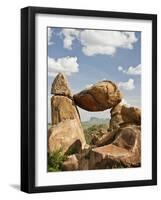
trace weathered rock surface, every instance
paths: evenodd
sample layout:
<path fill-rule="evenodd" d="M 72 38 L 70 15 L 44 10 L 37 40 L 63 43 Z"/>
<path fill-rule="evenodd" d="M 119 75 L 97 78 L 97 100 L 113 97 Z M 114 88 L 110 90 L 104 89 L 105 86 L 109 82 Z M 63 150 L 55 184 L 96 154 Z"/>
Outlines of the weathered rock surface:
<path fill-rule="evenodd" d="M 116 129 L 125 124 L 132 124 L 141 125 L 141 110 L 139 108 L 131 107 L 127 107 L 124 105 L 119 104 L 117 105 L 111 109 L 111 113 L 110 126 L 110 131 L 112 131 Z"/>
<path fill-rule="evenodd" d="M 89 156 L 88 158 L 90 150 L 91 149 L 84 149 L 79 153 L 77 153 L 70 156 L 69 155 L 67 159 L 63 164 L 63 171 L 70 171 L 74 169 L 75 170 L 88 170 L 89 168 Z"/>
<path fill-rule="evenodd" d="M 82 148 L 82 144 L 80 140 L 79 139 L 77 140 L 70 146 L 66 152 L 66 155 L 76 154 L 77 153 L 81 153 Z"/>
<path fill-rule="evenodd" d="M 83 130 L 80 123 L 79 123 L 77 119 L 65 119 L 67 120 L 63 121 L 56 125 L 54 125 L 49 129 L 48 134 L 48 151 L 51 152 L 55 151 L 60 150 L 64 153 L 66 153 L 71 146 L 78 140 L 80 140 L 82 148 L 84 148 L 86 144 L 85 138 L 84 137 Z"/>
<path fill-rule="evenodd" d="M 112 108 L 110 112 L 111 114 L 110 124 L 109 125 L 110 131 L 112 131 L 120 127 L 120 124 L 124 122 L 122 118 L 122 116 L 121 112 L 122 106 L 121 104 L 117 104 L 116 106 Z"/>
<path fill-rule="evenodd" d="M 124 166 L 124 159 L 125 159 L 131 156 L 131 153 L 127 150 L 123 148 L 118 147 L 112 144 L 109 145 L 100 147 L 99 147 L 92 150 L 90 154 L 89 167 L 89 169 L 101 169 L 116 168 L 120 166 Z"/>
<path fill-rule="evenodd" d="M 62 170 L 65 171 L 69 171 L 78 170 L 79 165 L 78 160 L 76 156 L 76 154 L 75 156 L 74 154 L 67 157 L 69 158 L 65 161 L 64 162 L 62 166 Z"/>
<path fill-rule="evenodd" d="M 73 97 L 72 96 L 70 89 L 69 89 L 67 80 L 65 76 L 61 73 L 59 73 L 54 80 L 52 84 L 51 93 L 52 94 L 56 95 L 60 95 L 69 97 Z"/>
<path fill-rule="evenodd" d="M 51 114 L 52 124 L 55 125 L 61 122 L 66 120 L 67 119 L 77 119 L 79 122 L 80 124 L 79 114 L 77 109 L 73 101 L 67 97 L 63 96 L 58 96 L 54 95 L 56 96 L 52 96 L 51 101 Z"/>
<path fill-rule="evenodd" d="M 113 132 L 109 132 L 103 135 L 100 139 L 96 141 L 95 145 L 98 147 L 102 146 L 107 145 L 113 142 L 115 138 L 116 134 L 116 133 L 114 130 Z"/>
<path fill-rule="evenodd" d="M 118 129 L 115 134 L 116 134 L 115 139 L 113 142 L 114 145 L 124 148 L 128 150 L 136 153 L 136 152 L 140 154 L 141 150 L 140 151 L 141 147 L 141 135 L 140 137 L 141 132 L 141 128 L 140 126 L 130 125 L 131 126 L 127 126 L 123 128 Z"/>
<path fill-rule="evenodd" d="M 89 169 L 103 169 L 108 168 L 129 167 L 136 167 L 140 166 L 141 160 L 141 151 L 140 130 L 140 126 L 128 126 L 130 127 L 120 128 L 116 133 L 115 131 L 115 136 L 113 141 L 111 144 L 95 148 L 91 150 L 89 164 Z"/>
<path fill-rule="evenodd" d="M 123 121 L 127 123 L 133 123 L 139 125 L 141 124 L 141 110 L 137 108 L 133 107 L 129 107 L 129 108 L 125 106 L 122 106 L 121 114 L 122 114 Z"/>
<path fill-rule="evenodd" d="M 50 129 L 48 131 L 48 152 L 52 152 L 57 150 L 61 150 L 64 154 L 67 151 L 71 151 L 72 146 L 73 148 L 76 147 L 75 149 L 80 151 L 80 148 L 84 148 L 86 144 L 83 129 L 81 125 L 79 114 L 78 110 L 73 101 L 71 97 L 71 93 L 67 83 L 67 81 L 63 74 L 58 74 L 58 75 L 55 79 L 52 86 L 52 93 L 55 95 L 51 97 L 51 113 L 52 125 Z"/>
<path fill-rule="evenodd" d="M 113 82 L 109 81 L 103 81 L 95 84 L 89 88 L 84 90 L 79 93 L 74 95 L 73 97 L 76 104 L 77 105 L 83 109 L 87 110 L 88 111 L 103 111 L 107 109 L 111 108 L 121 102 L 122 97 L 121 93 L 118 89 L 118 88 Z"/>
<path fill-rule="evenodd" d="M 67 162 L 65 161 L 66 168 L 63 170 L 72 170 L 71 163 L 73 164 L 73 162 L 77 164 L 77 170 L 102 169 L 114 168 L 135 167 L 139 167 L 141 163 L 141 150 L 140 131 L 140 126 L 132 125 L 126 127 L 117 129 L 117 131 L 115 131 L 108 135 L 110 137 L 106 138 L 107 136 L 103 138 L 102 137 L 102 142 L 103 143 L 99 144 L 104 146 L 96 147 L 91 147 L 87 149 L 82 150 L 81 152 L 74 155 L 76 157 L 75 161 L 71 160 L 71 158 L 68 159 Z"/>

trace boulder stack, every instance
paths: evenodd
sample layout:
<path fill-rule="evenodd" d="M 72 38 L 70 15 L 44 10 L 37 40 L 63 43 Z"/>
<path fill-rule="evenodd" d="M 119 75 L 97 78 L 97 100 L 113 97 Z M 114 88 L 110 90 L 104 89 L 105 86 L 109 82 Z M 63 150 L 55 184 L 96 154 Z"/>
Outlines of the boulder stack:
<path fill-rule="evenodd" d="M 117 85 L 110 81 L 101 81 L 73 96 L 69 88 L 67 80 L 63 74 L 58 74 L 53 82 L 51 90 L 52 97 L 51 98 L 51 113 L 52 125 L 48 131 L 48 152 L 50 153 L 59 150 L 68 157 L 63 163 L 62 168 L 63 171 L 98 169 L 118 168 L 127 167 L 139 167 L 141 164 L 141 110 L 134 107 L 128 107 L 120 103 L 122 99 L 122 95 L 117 86 Z M 94 132 L 90 145 L 87 146 L 78 110 L 76 105 L 85 110 L 94 112 L 99 111 L 103 111 L 111 108 L 111 117 L 108 130 L 99 137 Z"/>
<path fill-rule="evenodd" d="M 48 151 L 51 152 L 58 150 L 60 150 L 65 153 L 70 147 L 74 143 L 79 140 L 81 144 L 81 148 L 85 148 L 83 147 L 87 144 L 86 143 L 83 131 L 80 120 L 78 111 L 72 98 L 72 95 L 70 90 L 68 86 L 67 80 L 63 74 L 58 74 L 53 83 L 52 86 L 51 92 L 53 95 L 51 98 L 51 113 L 52 125 L 50 129 L 48 131 Z"/>

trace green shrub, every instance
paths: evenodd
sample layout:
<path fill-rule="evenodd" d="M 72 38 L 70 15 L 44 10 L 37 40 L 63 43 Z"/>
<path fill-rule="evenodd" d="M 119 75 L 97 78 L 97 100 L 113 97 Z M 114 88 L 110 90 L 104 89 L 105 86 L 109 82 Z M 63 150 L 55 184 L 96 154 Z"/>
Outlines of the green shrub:
<path fill-rule="evenodd" d="M 67 159 L 67 156 L 63 154 L 61 150 L 58 150 L 51 153 L 48 153 L 48 172 L 54 172 L 61 171 L 62 166 L 63 162 Z"/>

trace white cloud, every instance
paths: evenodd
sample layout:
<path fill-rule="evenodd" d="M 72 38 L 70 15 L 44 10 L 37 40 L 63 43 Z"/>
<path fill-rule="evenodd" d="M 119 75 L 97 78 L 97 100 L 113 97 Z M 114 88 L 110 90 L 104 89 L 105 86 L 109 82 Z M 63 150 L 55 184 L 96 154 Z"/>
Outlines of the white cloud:
<path fill-rule="evenodd" d="M 127 102 L 128 101 L 123 98 L 121 102 L 120 103 L 121 105 L 125 105 L 126 107 L 130 107 L 131 105 Z"/>
<path fill-rule="evenodd" d="M 88 84 L 84 87 L 87 89 L 88 89 L 94 85 L 92 84 Z"/>
<path fill-rule="evenodd" d="M 127 82 L 120 82 L 118 83 L 118 87 L 123 89 L 126 90 L 133 90 L 135 88 L 134 81 L 134 80 L 130 78 Z"/>
<path fill-rule="evenodd" d="M 121 71 L 126 74 L 135 75 L 140 75 L 141 73 L 141 64 L 137 65 L 136 67 L 130 66 L 129 66 L 127 70 L 124 70 L 122 66 L 118 66 L 118 70 Z"/>
<path fill-rule="evenodd" d="M 53 43 L 52 39 L 53 33 L 53 29 L 52 28 L 48 28 L 48 45 L 52 45 Z"/>
<path fill-rule="evenodd" d="M 85 55 L 89 56 L 98 55 L 96 54 L 112 55 L 116 52 L 117 48 L 122 48 L 133 49 L 133 45 L 137 40 L 136 35 L 135 37 L 135 32 L 130 32 L 112 31 L 92 30 L 85 30 L 67 29 L 63 29 L 61 33 L 62 35 L 63 33 L 64 38 L 63 43 L 64 41 L 64 48 L 72 49 L 72 44 L 74 39 L 78 39 L 80 42 L 82 46 L 82 51 Z"/>
<path fill-rule="evenodd" d="M 74 73 L 79 71 L 79 64 L 77 62 L 77 57 L 72 57 L 66 56 L 68 57 L 64 57 L 56 59 L 48 57 L 48 71 L 49 75 L 54 76 L 58 73 L 62 72 L 63 73 L 67 75 L 71 75 L 71 73 Z"/>
<path fill-rule="evenodd" d="M 134 75 L 140 75 L 141 73 L 141 64 L 139 64 L 139 65 L 135 67 L 131 66 L 130 66 L 126 72 L 127 74 Z"/>
<path fill-rule="evenodd" d="M 71 49 L 72 49 L 72 44 L 74 39 L 79 36 L 80 31 L 75 29 L 64 29 L 61 31 L 61 35 L 63 35 L 64 39 L 63 37 L 64 48 Z"/>
<path fill-rule="evenodd" d="M 118 66 L 118 71 L 123 71 L 123 67 L 122 66 Z"/>

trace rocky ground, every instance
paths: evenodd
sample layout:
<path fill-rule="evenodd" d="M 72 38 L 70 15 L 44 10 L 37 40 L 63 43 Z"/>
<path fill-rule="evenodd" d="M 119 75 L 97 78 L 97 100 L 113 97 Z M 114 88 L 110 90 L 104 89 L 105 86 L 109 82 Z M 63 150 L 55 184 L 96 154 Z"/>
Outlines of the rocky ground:
<path fill-rule="evenodd" d="M 72 94 L 68 85 L 66 77 L 62 74 L 58 74 L 52 85 L 51 92 L 53 95 L 51 99 L 51 109 L 52 123 L 48 130 L 48 171 L 62 171 L 85 170 L 134 167 L 139 167 L 141 163 L 141 113 L 140 109 L 133 107 L 128 107 L 120 103 L 122 99 L 122 95 L 116 84 L 110 81 L 102 81 L 95 84 L 89 88 L 84 90 L 77 94 L 73 95 Z M 84 130 L 81 121 L 77 106 L 91 112 L 103 111 L 111 108 L 111 116 L 109 124 L 94 125 Z"/>

